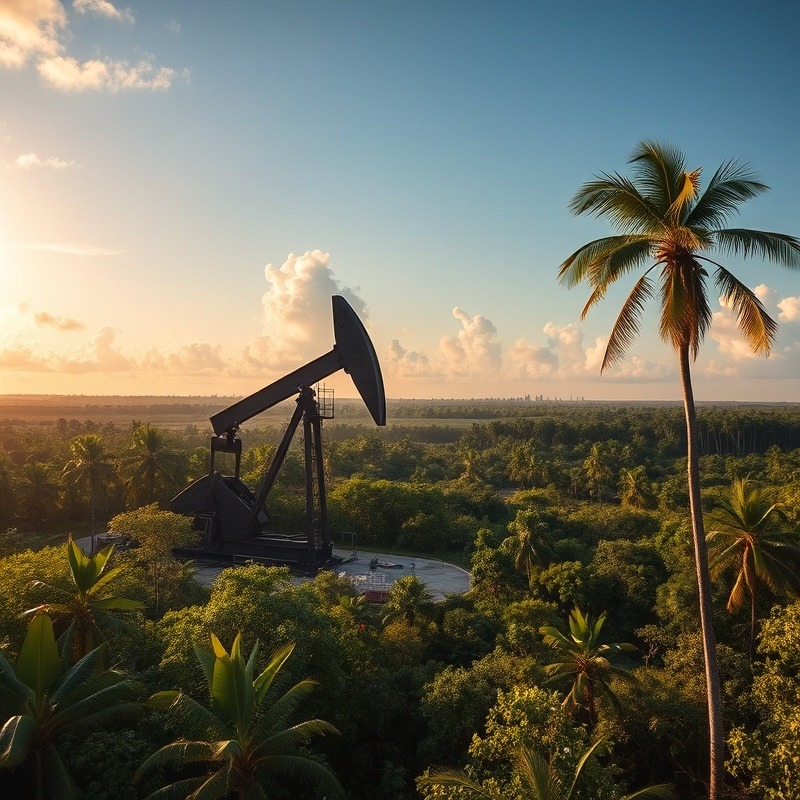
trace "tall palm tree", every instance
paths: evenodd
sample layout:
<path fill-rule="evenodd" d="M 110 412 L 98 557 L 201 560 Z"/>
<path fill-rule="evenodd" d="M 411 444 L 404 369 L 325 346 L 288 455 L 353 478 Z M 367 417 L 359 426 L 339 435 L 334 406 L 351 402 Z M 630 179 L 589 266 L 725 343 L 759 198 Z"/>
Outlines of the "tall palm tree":
<path fill-rule="evenodd" d="M 133 702 L 141 687 L 116 671 L 97 672 L 97 666 L 104 646 L 97 648 L 64 671 L 55 639 L 51 619 L 43 614 L 32 619 L 15 667 L 11 666 L 0 651 L 0 707 L 5 723 L 0 731 L 0 769 L 14 769 L 11 778 L 3 776 L 3 786 L 10 796 L 77 800 L 81 795 L 61 758 L 59 739 L 65 734 L 88 735 L 109 722 L 137 716 L 140 707 Z M 14 787 L 15 780 L 26 785 Z"/>
<path fill-rule="evenodd" d="M 127 493 L 137 501 L 143 501 L 146 506 L 155 501 L 157 491 L 173 482 L 181 460 L 180 455 L 169 448 L 168 442 L 162 431 L 148 423 L 143 425 L 139 424 L 133 430 L 130 450 L 121 460 L 122 469 L 127 478 Z"/>
<path fill-rule="evenodd" d="M 608 682 L 608 678 L 613 675 L 625 678 L 632 678 L 631 672 L 612 664 L 610 658 L 626 652 L 635 652 L 637 647 L 628 643 L 600 643 L 600 633 L 606 618 L 605 611 L 595 620 L 576 607 L 569 615 L 570 637 L 566 636 L 554 627 L 544 626 L 539 629 L 545 643 L 557 651 L 558 660 L 545 666 L 545 671 L 553 680 L 565 677 L 572 678 L 571 688 L 563 703 L 574 711 L 584 707 L 588 713 L 590 726 L 594 727 L 597 721 L 596 697 L 598 693 L 602 693 L 618 706 L 619 702 Z"/>
<path fill-rule="evenodd" d="M 300 748 L 314 736 L 338 732 L 332 725 L 321 720 L 311 720 L 288 726 L 288 719 L 298 704 L 317 684 L 308 679 L 295 685 L 279 698 L 271 698 L 270 689 L 277 674 L 292 652 L 295 645 L 285 646 L 273 654 L 265 668 L 257 676 L 254 669 L 260 649 L 257 642 L 246 662 L 241 651 L 241 639 L 237 634 L 229 654 L 216 636 L 211 634 L 212 652 L 196 646 L 195 651 L 206 675 L 211 695 L 211 710 L 175 690 L 160 692 L 150 697 L 150 705 L 170 712 L 187 725 L 193 734 L 203 737 L 193 741 L 182 739 L 161 748 L 144 762 L 134 778 L 135 782 L 151 771 L 166 768 L 193 766 L 194 776 L 171 783 L 151 794 L 149 798 L 180 797 L 195 797 L 213 800 L 234 796 L 243 800 L 266 800 L 262 784 L 267 775 L 292 777 L 321 786 L 329 796 L 342 795 L 342 789 L 332 772 L 326 767 L 304 754 Z M 197 775 L 197 764 L 207 764 L 211 769 L 205 774 Z"/>
<path fill-rule="evenodd" d="M 525 800 L 571 800 L 575 796 L 583 769 L 595 751 L 605 744 L 606 740 L 601 738 L 583 753 L 567 786 L 551 761 L 547 760 L 541 753 L 529 746 L 521 746 L 513 768 L 523 789 Z M 494 786 L 481 785 L 463 772 L 442 768 L 418 779 L 418 785 L 423 788 L 443 786 L 461 789 L 468 798 L 480 798 L 486 800 L 505 800 L 508 795 Z M 623 796 L 619 800 L 673 800 L 675 793 L 670 785 L 660 783 Z"/>
<path fill-rule="evenodd" d="M 763 583 L 776 594 L 795 597 L 800 587 L 800 533 L 790 529 L 785 516 L 778 504 L 771 502 L 762 489 L 751 485 L 747 479 L 733 480 L 728 496 L 722 499 L 718 508 L 710 515 L 709 522 L 712 527 L 707 536 L 711 575 L 716 579 L 727 573 L 736 572 L 736 576 L 727 604 L 728 611 L 734 613 L 745 605 L 747 594 L 750 598 L 750 659 L 755 657 L 756 607 L 759 584 Z"/>
<path fill-rule="evenodd" d="M 100 497 L 117 479 L 113 464 L 110 461 L 102 437 L 97 434 L 85 434 L 78 437 L 70 443 L 72 457 L 64 468 L 63 477 L 67 484 L 88 492 L 91 512 L 91 549 L 94 554 L 96 534 L 96 506 Z"/>
<path fill-rule="evenodd" d="M 619 233 L 584 244 L 560 265 L 559 280 L 570 287 L 586 281 L 592 291 L 582 313 L 582 319 L 616 281 L 644 267 L 624 303 L 609 336 L 601 370 L 620 359 L 639 331 L 640 320 L 646 301 L 659 295 L 661 308 L 659 331 L 663 339 L 672 345 L 678 354 L 687 429 L 687 473 L 705 666 L 710 738 L 710 800 L 716 800 L 721 790 L 724 764 L 724 734 L 721 709 L 721 691 L 713 626 L 710 577 L 700 498 L 697 420 L 689 363 L 695 358 L 713 317 L 706 294 L 707 266 L 713 268 L 715 285 L 735 315 L 742 332 L 755 353 L 768 354 L 777 327 L 752 291 L 706 252 L 718 251 L 723 255 L 757 256 L 793 268 L 800 267 L 800 241 L 791 235 L 724 226 L 744 202 L 768 189 L 747 166 L 732 159 L 720 165 L 701 194 L 700 169 L 687 171 L 684 153 L 672 146 L 645 140 L 637 146 L 631 158 L 632 179 L 618 174 L 603 174 L 581 186 L 569 205 L 573 213 L 605 217 Z"/>

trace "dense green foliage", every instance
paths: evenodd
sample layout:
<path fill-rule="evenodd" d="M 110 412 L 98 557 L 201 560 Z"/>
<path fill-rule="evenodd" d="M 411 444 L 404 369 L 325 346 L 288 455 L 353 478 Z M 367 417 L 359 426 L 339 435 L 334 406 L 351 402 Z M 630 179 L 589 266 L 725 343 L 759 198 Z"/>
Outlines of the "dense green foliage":
<path fill-rule="evenodd" d="M 83 591 L 88 609 L 117 615 L 114 598 L 126 598 L 120 625 L 100 626 L 115 679 L 144 683 L 142 694 L 182 699 L 185 708 L 208 705 L 209 682 L 194 646 L 205 648 L 212 633 L 227 644 L 239 637 L 241 653 L 263 643 L 253 662 L 254 681 L 280 648 L 295 647 L 273 680 L 277 698 L 311 678 L 316 691 L 298 698 L 295 720 L 326 720 L 340 732 L 300 747 L 300 755 L 336 775 L 348 798 L 456 797 L 416 781 L 430 769 L 455 771 L 506 797 L 528 797 L 520 755 L 527 747 L 530 764 L 553 773 L 567 793 L 582 755 L 602 737 L 604 744 L 589 754 L 572 797 L 618 798 L 652 784 L 673 783 L 680 797 L 702 797 L 707 760 L 702 665 L 686 496 L 681 412 L 674 408 L 569 406 L 523 402 L 478 406 L 481 421 L 448 428 L 450 407 L 413 406 L 418 419 L 434 418 L 435 425 L 380 431 L 348 423 L 330 427 L 325 456 L 331 477 L 330 508 L 336 532 L 353 531 L 357 544 L 436 555 L 472 567 L 473 589 L 435 604 L 417 579 L 399 581 L 385 607 L 359 601 L 353 584 L 328 572 L 299 585 L 287 570 L 251 565 L 222 571 L 209 589 L 197 585 L 192 570 L 171 557 L 171 547 L 192 537 L 187 520 L 162 510 L 171 495 L 207 468 L 203 437 L 195 430 L 165 431 L 157 443 L 181 467 L 134 492 L 130 483 L 136 426 L 20 425 L 0 436 L 0 492 L 10 491 L 11 506 L 0 501 L 3 580 L 0 584 L 0 647 L 8 666 L 17 664 L 32 616 L 23 611 L 64 606 Z M 800 783 L 797 701 L 800 684 L 800 605 L 789 582 L 779 593 L 759 584 L 755 658 L 750 661 L 751 602 L 726 610 L 737 570 L 721 566 L 714 596 L 730 756 L 726 781 L 734 796 L 792 797 Z M 795 408 L 700 408 L 704 440 L 701 492 L 711 531 L 728 514 L 740 478 L 761 492 L 781 530 L 796 533 L 800 522 L 800 415 Z M 234 741 L 235 735 L 213 738 L 181 715 L 140 704 L 138 713 L 89 730 L 70 726 L 56 732 L 54 742 L 66 772 L 88 800 L 135 800 L 183 778 L 210 776 L 224 754 L 196 748 L 209 757 L 188 773 L 145 771 L 134 788 L 133 775 L 152 754 L 188 735 L 193 742 Z M 89 493 L 60 477 L 73 457 L 71 442 L 87 433 L 102 437 L 104 460 L 119 476 L 94 498 L 104 530 L 138 539 L 140 548 L 116 550 L 102 563 L 67 555 L 66 534 L 89 535 Z M 578 673 L 551 667 L 569 660 L 552 643 L 574 642 L 567 618 L 579 607 L 595 657 L 620 656 L 596 663 L 590 713 L 584 678 L 572 707 L 564 702 Z M 243 472 L 254 483 L 270 456 L 278 430 L 246 430 Z M 317 798 L 309 784 L 281 775 L 263 781 L 269 797 Z M 300 516 L 291 463 L 275 500 L 287 525 Z M 14 786 L 23 786 L 31 774 L 23 764 L 5 763 Z M 57 633 L 69 629 L 70 617 L 55 619 Z M 611 653 L 603 648 L 614 642 L 635 644 Z M 54 533 L 61 543 L 44 546 Z M 6 710 L 1 726 L 17 713 Z"/>

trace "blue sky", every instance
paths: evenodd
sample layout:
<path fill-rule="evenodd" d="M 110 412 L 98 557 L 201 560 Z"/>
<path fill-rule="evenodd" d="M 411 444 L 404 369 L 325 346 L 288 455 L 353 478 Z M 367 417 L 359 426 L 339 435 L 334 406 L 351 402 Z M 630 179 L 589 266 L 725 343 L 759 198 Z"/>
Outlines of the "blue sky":
<path fill-rule="evenodd" d="M 677 3 L 351 2 L 113 3 L 106 0 L 0 0 L 0 358 L 0 392 L 245 394 L 327 350 L 332 342 L 329 295 L 344 292 L 370 328 L 390 397 L 581 396 L 593 399 L 675 399 L 679 390 L 673 354 L 656 335 L 657 311 L 649 309 L 640 338 L 619 370 L 599 376 L 598 357 L 626 289 L 613 290 L 582 324 L 578 317 L 588 292 L 557 285 L 557 265 L 579 245 L 606 232 L 603 222 L 570 216 L 566 204 L 581 183 L 601 171 L 622 171 L 636 142 L 646 137 L 678 144 L 706 176 L 732 155 L 752 164 L 773 190 L 745 206 L 740 225 L 800 234 L 800 157 L 797 146 L 800 6 L 794 3 Z M 800 274 L 762 263 L 731 261 L 735 273 L 757 292 L 782 327 L 770 360 L 751 358 L 710 287 L 716 319 L 695 370 L 699 399 L 798 400 L 800 393 Z"/>

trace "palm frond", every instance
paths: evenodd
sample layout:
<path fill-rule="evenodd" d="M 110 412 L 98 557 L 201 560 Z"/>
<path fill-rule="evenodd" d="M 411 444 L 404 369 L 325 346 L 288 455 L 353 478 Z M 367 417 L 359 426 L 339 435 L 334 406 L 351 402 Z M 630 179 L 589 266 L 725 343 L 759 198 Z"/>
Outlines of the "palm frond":
<path fill-rule="evenodd" d="M 675 800 L 678 796 L 672 784 L 657 784 L 639 790 L 624 796 L 621 800 Z"/>
<path fill-rule="evenodd" d="M 228 737 L 232 732 L 220 717 L 200 703 L 189 696 L 181 693 L 170 691 L 156 693 L 149 698 L 147 702 L 150 707 L 162 710 L 169 710 L 174 717 L 179 729 L 189 732 L 193 735 L 209 735 L 219 739 Z"/>
<path fill-rule="evenodd" d="M 768 186 L 760 181 L 757 175 L 747 165 L 731 158 L 719 167 L 687 218 L 685 224 L 692 227 L 715 229 L 726 222 L 739 208 L 742 203 L 768 190 Z"/>
<path fill-rule="evenodd" d="M 317 689 L 318 683 L 310 678 L 296 684 L 266 709 L 262 706 L 260 710 L 261 718 L 259 722 L 259 729 L 265 731 L 273 730 L 286 721 L 296 708 L 301 700 Z"/>
<path fill-rule="evenodd" d="M 637 144 L 628 162 L 632 164 L 637 186 L 642 186 L 644 196 L 657 208 L 662 216 L 667 216 L 678 195 L 682 176 L 686 174 L 685 157 L 681 150 L 675 146 L 650 140 L 643 140 Z"/>
<path fill-rule="evenodd" d="M 290 778 L 317 785 L 324 795 L 325 793 L 339 797 L 344 796 L 344 791 L 334 774 L 324 765 L 312 759 L 297 755 L 277 755 L 265 759 L 263 763 L 273 772 Z"/>
<path fill-rule="evenodd" d="M 735 582 L 728 599 L 727 604 L 727 609 L 730 613 L 734 613 L 744 606 L 746 601 L 746 576 L 743 569 L 738 574 Z"/>
<path fill-rule="evenodd" d="M 673 225 L 679 225 L 686 216 L 688 216 L 687 211 L 691 208 L 699 190 L 699 185 L 700 169 L 690 172 L 686 172 L 679 177 L 676 189 L 676 195 L 666 215 Z"/>
<path fill-rule="evenodd" d="M 648 199 L 642 196 L 632 181 L 618 174 L 602 174 L 596 180 L 588 182 L 581 186 L 569 204 L 570 210 L 577 215 L 587 213 L 597 217 L 608 217 L 612 226 L 621 232 L 657 235 L 667 229 L 667 224 L 663 213 Z"/>
<path fill-rule="evenodd" d="M 662 338 L 678 350 L 685 344 L 689 347 L 693 358 L 696 358 L 701 344 L 712 320 L 712 313 L 706 296 L 704 282 L 705 272 L 693 258 L 689 264 L 666 266 L 662 272 L 661 289 L 662 304 L 659 331 Z"/>
<path fill-rule="evenodd" d="M 529 747 L 521 747 L 517 756 L 516 767 L 521 780 L 526 789 L 530 790 L 532 797 L 544 800 L 557 800 L 563 796 L 563 788 L 559 777 L 546 760 L 539 752 Z"/>
<path fill-rule="evenodd" d="M 312 737 L 330 734 L 339 735 L 339 731 L 331 724 L 321 720 L 315 719 L 305 721 L 286 729 L 281 730 L 270 735 L 265 730 L 263 740 L 256 748 L 256 752 L 266 755 L 288 752 L 308 742 Z"/>
<path fill-rule="evenodd" d="M 559 267 L 558 276 L 559 282 L 570 288 L 574 287 L 588 277 L 590 278 L 596 274 L 598 267 L 616 252 L 623 252 L 632 246 L 639 244 L 650 252 L 655 245 L 654 238 L 647 236 L 626 234 L 599 239 L 588 243 L 568 257 Z M 591 285 L 596 285 L 598 281 L 590 280 Z"/>
<path fill-rule="evenodd" d="M 258 675 L 253 684 L 257 700 L 260 703 L 272 684 L 275 677 L 288 658 L 290 657 L 295 647 L 294 642 L 284 646 L 271 655 L 269 662 L 262 672 Z"/>
<path fill-rule="evenodd" d="M 42 772 L 46 785 L 44 796 L 58 798 L 62 800 L 79 800 L 81 793 L 74 783 L 58 751 L 53 744 L 48 742 L 41 748 L 40 756 L 42 764 Z"/>
<path fill-rule="evenodd" d="M 116 715 L 123 716 L 136 716 L 139 712 L 139 707 L 131 703 L 142 690 L 141 685 L 131 680 L 123 680 L 59 709 L 57 717 L 59 728 L 86 723 L 90 723 L 95 719 L 112 718 Z"/>
<path fill-rule="evenodd" d="M 639 332 L 640 320 L 646 302 L 654 296 L 654 288 L 646 272 L 635 284 L 622 307 L 610 334 L 601 366 L 601 373 L 609 366 L 622 358 L 628 347 L 632 344 Z"/>
<path fill-rule="evenodd" d="M 228 768 L 221 768 L 204 780 L 191 794 L 187 796 L 186 800 L 221 800 L 229 796 L 230 784 L 230 772 Z"/>
<path fill-rule="evenodd" d="M 800 239 L 790 235 L 786 234 L 745 229 L 722 229 L 714 232 L 714 237 L 717 248 L 724 253 L 741 257 L 759 256 L 771 262 L 792 268 L 800 268 Z"/>
<path fill-rule="evenodd" d="M 163 746 L 144 761 L 135 774 L 133 779 L 134 783 L 139 782 L 143 776 L 154 770 L 201 762 L 213 762 L 216 743 L 201 741 L 178 740 L 179 741 Z"/>
<path fill-rule="evenodd" d="M 606 738 L 599 738 L 592 746 L 588 748 L 579 761 L 576 767 L 574 778 L 567 797 L 572 797 L 583 770 L 587 762 L 598 749 L 606 744 Z"/>
<path fill-rule="evenodd" d="M 205 776 L 200 776 L 180 780 L 156 790 L 145 797 L 144 800 L 185 800 L 192 795 L 196 788 L 206 780 Z"/>
<path fill-rule="evenodd" d="M 438 769 L 420 777 L 417 782 L 418 786 L 425 788 L 441 786 L 462 789 L 470 793 L 471 797 L 489 800 L 503 800 L 496 795 L 488 792 L 480 785 L 463 772 L 451 769 Z"/>
<path fill-rule="evenodd" d="M 760 301 L 751 290 L 728 271 L 719 265 L 715 274 L 715 280 L 722 293 L 723 302 L 729 303 L 736 316 L 739 328 L 747 339 L 754 352 L 769 355 L 771 344 L 777 332 L 777 324 L 768 314 Z"/>

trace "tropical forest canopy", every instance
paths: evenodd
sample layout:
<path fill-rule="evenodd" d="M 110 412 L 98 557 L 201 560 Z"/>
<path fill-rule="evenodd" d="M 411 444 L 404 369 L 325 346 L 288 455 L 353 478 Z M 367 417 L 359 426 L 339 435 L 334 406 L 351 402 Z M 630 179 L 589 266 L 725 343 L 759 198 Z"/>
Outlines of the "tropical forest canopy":
<path fill-rule="evenodd" d="M 171 496 L 207 471 L 210 428 L 203 418 L 228 402 L 65 398 L 25 410 L 26 398 L 5 399 L 0 437 L 0 615 L 3 731 L 0 779 L 24 796 L 40 781 L 53 798 L 79 790 L 88 798 L 137 798 L 182 781 L 219 781 L 233 769 L 245 790 L 251 777 L 270 797 L 455 798 L 465 795 L 435 778 L 448 769 L 508 798 L 531 798 L 526 769 L 549 768 L 568 789 L 583 754 L 600 741 L 581 768 L 573 797 L 620 798 L 645 786 L 669 783 L 681 798 L 704 796 L 708 757 L 701 645 L 687 503 L 685 421 L 680 406 L 536 401 L 401 401 L 390 403 L 388 428 L 376 429 L 355 402 L 340 402 L 336 419 L 323 425 L 333 535 L 355 532 L 357 546 L 447 559 L 472 570 L 473 589 L 435 604 L 414 577 L 396 583 L 385 606 L 367 606 L 348 582 L 327 571 L 298 586 L 286 570 L 253 565 L 223 571 L 210 588 L 198 585 L 191 567 L 172 558 L 172 546 L 193 540 L 188 520 L 165 511 Z M 702 507 L 709 538 L 728 754 L 727 786 L 733 796 L 783 798 L 800 795 L 800 746 L 797 741 L 800 635 L 797 575 L 800 514 L 800 405 L 699 405 Z M 301 452 L 295 443 L 267 506 L 276 529 L 301 529 L 303 509 Z M 286 420 L 276 413 L 244 426 L 243 478 L 254 486 L 268 465 Z M 107 552 L 100 564 L 76 552 L 66 538 L 89 536 L 93 516 L 97 533 L 129 534 L 140 547 Z M 249 690 L 246 714 L 209 677 L 217 668 Z M 45 708 L 59 724 L 27 739 Z M 745 568 L 747 547 L 757 547 L 759 568 L 751 575 Z M 536 749 L 520 762 L 520 744 Z"/>

